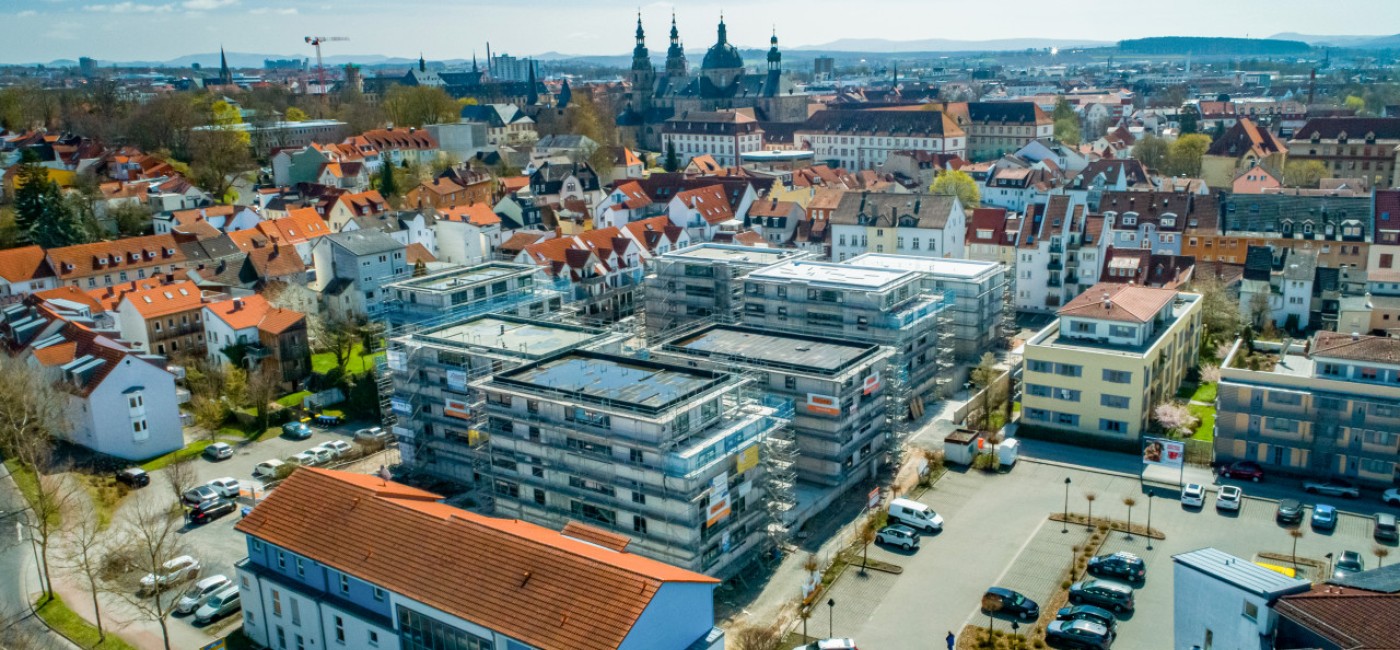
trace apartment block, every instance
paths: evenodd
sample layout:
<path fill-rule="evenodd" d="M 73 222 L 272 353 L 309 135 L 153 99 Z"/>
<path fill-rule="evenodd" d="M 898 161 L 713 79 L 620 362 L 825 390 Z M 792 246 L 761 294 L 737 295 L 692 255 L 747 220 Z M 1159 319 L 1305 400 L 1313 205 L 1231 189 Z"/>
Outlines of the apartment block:
<path fill-rule="evenodd" d="M 1022 411 L 1023 423 L 1116 441 L 1136 441 L 1148 428 L 1154 407 L 1174 396 L 1187 371 L 1196 365 L 1201 331 L 1201 296 L 1194 294 L 1124 284 L 1102 283 L 1094 286 L 1057 311 L 1059 317 L 1025 343 Z"/>
<path fill-rule="evenodd" d="M 473 382 L 486 398 L 484 431 L 490 438 L 496 513 L 557 529 L 574 520 L 632 537 L 632 552 L 723 579 L 734 575 L 775 542 L 769 535 L 777 521 L 769 510 L 769 486 L 762 458 L 764 442 L 787 425 L 793 406 L 755 396 L 751 380 L 740 375 L 576 349 Z"/>
<path fill-rule="evenodd" d="M 707 243 L 702 243 L 653 258 L 651 265 L 652 273 L 646 277 L 646 330 L 649 337 L 656 338 L 678 333 L 687 327 L 707 322 L 732 324 L 740 321 L 743 305 L 743 278 L 754 270 L 789 260 L 807 258 L 809 253 L 796 250 Z"/>
<path fill-rule="evenodd" d="M 399 448 L 403 464 L 444 479 L 470 485 L 481 479 L 489 459 L 484 445 L 489 441 L 477 428 L 484 419 L 484 398 L 469 382 L 493 373 L 505 371 L 555 354 L 586 347 L 606 348 L 620 337 L 600 330 L 490 313 L 421 329 L 410 327 L 390 339 L 386 359 L 389 378 L 392 382 L 392 396 L 389 405 L 394 416 L 393 431 L 400 442 Z"/>
<path fill-rule="evenodd" d="M 556 312 L 561 308 L 563 296 L 536 266 L 501 262 L 490 262 L 471 266 L 458 267 L 442 272 L 404 280 L 388 285 L 385 290 L 388 295 L 388 318 L 395 323 L 458 320 L 485 313 L 506 313 L 521 316 L 539 316 Z"/>
<path fill-rule="evenodd" d="M 714 370 L 740 371 L 754 378 L 765 395 L 795 404 L 791 426 L 796 441 L 795 478 L 813 488 L 799 491 L 797 510 L 790 525 L 799 525 L 854 484 L 873 476 L 888 444 L 886 421 L 888 403 L 883 377 L 893 351 L 884 346 L 794 334 L 777 333 L 737 326 L 717 325 L 668 341 L 655 350 L 659 357 Z"/>
<path fill-rule="evenodd" d="M 955 296 L 925 290 L 920 272 L 802 260 L 793 260 L 752 272 L 746 277 L 743 325 L 772 332 L 785 332 L 886 345 L 897 350 L 888 380 L 896 391 L 909 396 L 908 405 L 918 414 L 923 398 L 950 381 L 953 364 L 951 320 L 947 315 Z M 902 409 L 893 409 L 890 415 L 898 420 Z"/>
<path fill-rule="evenodd" d="M 1215 444 L 1216 459 L 1225 462 L 1248 460 L 1258 462 L 1272 472 L 1314 478 L 1341 477 L 1378 488 L 1394 486 L 1400 439 L 1400 339 L 1321 331 L 1308 341 L 1291 343 L 1286 350 L 1277 343 L 1255 342 L 1256 351 L 1270 355 L 1266 367 L 1243 362 L 1249 351 L 1238 341 L 1221 366 Z"/>
<path fill-rule="evenodd" d="M 933 258 L 867 253 L 848 260 L 849 265 L 913 271 L 921 274 L 923 288 L 935 293 L 947 293 L 953 295 L 953 302 L 946 315 L 950 320 L 953 349 L 959 361 L 976 361 L 984 353 L 999 347 L 1008 335 L 1015 333 L 1015 310 L 1010 298 L 1006 269 L 1002 264 L 976 260 Z"/>

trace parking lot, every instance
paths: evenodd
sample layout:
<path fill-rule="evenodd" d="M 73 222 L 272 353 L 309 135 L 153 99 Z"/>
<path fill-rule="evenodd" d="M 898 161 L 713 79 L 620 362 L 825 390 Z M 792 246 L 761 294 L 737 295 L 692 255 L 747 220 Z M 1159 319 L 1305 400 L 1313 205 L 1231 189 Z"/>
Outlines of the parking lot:
<path fill-rule="evenodd" d="M 920 498 L 945 517 L 945 531 L 922 538 L 922 548 L 913 552 L 871 547 L 871 557 L 905 567 L 899 576 L 874 572 L 864 578 L 849 570 L 829 593 L 836 606 L 816 613 L 810 624 L 824 633 L 829 625 L 836 636 L 854 636 L 864 648 L 904 648 L 921 639 L 931 646 L 968 623 L 986 625 L 978 607 L 985 588 L 995 585 L 1016 589 L 1045 606 L 1056 591 L 1073 554 L 1072 547 L 1088 540 L 1087 527 L 1048 522 L 1047 515 L 1064 510 L 1067 477 L 1070 512 L 1086 512 L 1085 493 L 1095 492 L 1094 516 L 1124 520 L 1128 514 L 1122 498 L 1134 496 L 1133 522 L 1145 524 L 1148 513 L 1147 498 L 1137 477 L 1100 473 L 1064 466 L 1022 461 L 1009 473 L 997 475 L 958 471 L 950 472 Z M 1116 648 L 1172 649 L 1172 555 L 1210 546 L 1255 561 L 1260 552 L 1291 556 L 1293 541 L 1286 528 L 1274 522 L 1276 502 L 1250 497 L 1252 484 L 1243 484 L 1246 497 L 1239 513 L 1217 512 L 1212 485 L 1203 508 L 1184 508 L 1174 487 L 1158 486 L 1152 502 L 1151 525 L 1167 535 L 1147 549 L 1147 539 L 1139 535 L 1127 540 L 1122 532 L 1109 535 L 1099 553 L 1130 551 L 1147 562 L 1147 576 L 1135 595 L 1137 613 L 1122 618 Z M 1313 559 L 1325 566 L 1327 553 L 1360 552 L 1368 568 L 1376 566 L 1369 515 L 1379 510 L 1391 511 L 1372 497 L 1359 500 L 1300 498 L 1305 503 L 1327 502 L 1344 511 L 1333 531 L 1313 531 L 1305 515 L 1297 550 L 1299 560 Z M 1271 494 L 1290 491 L 1283 481 L 1268 484 Z M 1291 561 L 1274 559 L 1271 563 L 1290 567 Z M 1009 622 L 998 622 L 998 629 L 1009 630 Z M 1362 509 L 1368 517 L 1350 513 Z"/>

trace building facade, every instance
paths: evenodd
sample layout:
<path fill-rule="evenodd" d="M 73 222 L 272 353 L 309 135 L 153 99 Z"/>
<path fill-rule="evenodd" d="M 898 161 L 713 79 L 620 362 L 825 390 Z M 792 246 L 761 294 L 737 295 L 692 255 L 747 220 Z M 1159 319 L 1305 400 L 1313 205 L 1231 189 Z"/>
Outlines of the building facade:
<path fill-rule="evenodd" d="M 744 292 L 743 278 L 752 271 L 788 260 L 806 258 L 807 254 L 802 251 L 706 243 L 667 253 L 653 259 L 649 274 L 646 278 L 646 331 L 650 340 L 658 340 L 705 323 L 736 324 L 742 319 Z"/>
<path fill-rule="evenodd" d="M 841 196 L 839 204 L 830 217 L 832 260 L 843 261 L 864 253 L 890 254 L 937 258 L 963 258 L 965 249 L 966 213 L 957 197 L 925 194 L 895 194 L 847 192 Z"/>
<path fill-rule="evenodd" d="M 867 253 L 848 260 L 850 265 L 916 271 L 922 275 L 923 287 L 928 291 L 953 295 L 953 303 L 945 315 L 952 320 L 947 329 L 951 331 L 953 348 L 957 359 L 964 362 L 975 362 L 985 353 L 998 348 L 1014 326 L 1015 311 L 1007 300 L 1008 282 L 1004 267 L 998 263 L 959 259 L 946 259 Z"/>

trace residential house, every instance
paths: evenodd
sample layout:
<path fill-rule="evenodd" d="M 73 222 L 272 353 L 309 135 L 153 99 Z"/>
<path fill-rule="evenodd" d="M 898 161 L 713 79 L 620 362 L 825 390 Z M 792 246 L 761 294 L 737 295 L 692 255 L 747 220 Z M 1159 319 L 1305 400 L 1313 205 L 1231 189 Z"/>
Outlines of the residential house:
<path fill-rule="evenodd" d="M 644 276 L 642 248 L 614 226 L 540 241 L 527 245 L 513 261 L 537 265 L 568 292 L 567 301 L 578 303 L 579 317 L 591 321 L 612 322 L 631 314 L 635 308 L 635 293 Z"/>
<path fill-rule="evenodd" d="M 1259 165 L 1242 170 L 1238 173 L 1230 184 L 1230 193 L 1235 194 L 1261 194 L 1271 190 L 1281 189 L 1283 185 L 1281 172 L 1275 170 L 1266 165 Z"/>
<path fill-rule="evenodd" d="M 1214 140 L 1202 159 L 1201 176 L 1211 187 L 1226 187 L 1235 183 L 1239 175 L 1261 165 L 1274 169 L 1283 169 L 1288 157 L 1288 146 L 1267 128 L 1261 127 L 1250 118 L 1241 117 L 1222 136 Z"/>
<path fill-rule="evenodd" d="M 692 111 L 679 114 L 664 123 L 661 134 L 663 149 L 668 152 L 673 149 L 683 162 L 699 156 L 710 155 L 719 166 L 731 167 L 739 165 L 740 154 L 763 150 L 763 131 L 751 111 L 736 110 L 732 111 Z"/>
<path fill-rule="evenodd" d="M 1391 564 L 1341 577 L 1334 577 L 1314 586 L 1308 591 L 1285 595 L 1274 602 L 1272 609 L 1278 619 L 1275 628 L 1274 647 L 1283 650 L 1321 649 L 1334 650 L 1384 648 L 1400 637 L 1400 568 Z"/>
<path fill-rule="evenodd" d="M 1181 255 L 1186 244 L 1184 232 L 1189 228 L 1199 228 L 1201 223 L 1211 223 L 1217 220 L 1219 209 L 1215 196 L 1199 196 L 1185 192 L 1166 192 L 1104 191 L 1099 201 L 1098 213 L 1103 216 L 1109 245 L 1118 248 L 1137 248 L 1160 254 Z"/>
<path fill-rule="evenodd" d="M 434 225 L 437 244 L 434 254 L 440 260 L 455 264 L 473 264 L 494 258 L 502 242 L 502 222 L 487 203 L 476 203 L 439 210 Z"/>
<path fill-rule="evenodd" d="M 831 214 L 830 221 L 833 260 L 843 261 L 863 253 L 870 252 L 931 257 L 964 257 L 966 216 L 961 204 L 955 196 L 923 194 L 886 194 L 862 192 L 846 192 L 841 198 L 837 207 Z"/>
<path fill-rule="evenodd" d="M 668 216 L 663 215 L 627 223 L 620 228 L 621 232 L 632 240 L 651 258 L 690 246 L 691 242 L 687 231 L 671 222 Z"/>
<path fill-rule="evenodd" d="M 1020 233 L 1020 215 L 1002 208 L 975 208 L 969 212 L 965 239 L 966 255 L 968 259 L 1002 263 L 1013 276 L 1016 260 L 1016 238 Z"/>
<path fill-rule="evenodd" d="M 186 254 L 172 234 L 135 237 L 49 249 L 46 253 L 48 264 L 55 274 L 56 284 L 66 284 L 85 289 L 108 287 L 175 271 L 185 266 Z"/>
<path fill-rule="evenodd" d="M 359 217 L 373 216 L 381 214 L 389 210 L 389 206 L 387 202 L 378 191 L 373 190 L 365 192 L 352 194 L 348 193 L 341 194 L 328 201 L 319 209 L 324 219 L 330 226 L 333 231 L 340 232 L 350 220 Z"/>
<path fill-rule="evenodd" d="M 1050 140 L 1054 135 L 1054 122 L 1050 115 L 1033 102 L 1004 101 L 1000 102 L 952 102 L 945 104 L 942 108 L 966 134 L 966 156 L 971 160 L 984 160 L 997 158 L 1017 150 L 1036 140 Z"/>
<path fill-rule="evenodd" d="M 341 317 L 360 316 L 374 317 L 386 309 L 385 301 L 391 299 L 385 286 L 407 276 L 410 270 L 405 259 L 405 245 L 379 230 L 362 230 L 329 235 L 316 239 L 311 251 L 317 279 L 311 288 L 320 294 L 324 309 L 332 315 Z"/>
<path fill-rule="evenodd" d="M 623 227 L 628 223 L 641 220 L 656 214 L 659 208 L 646 193 L 640 184 L 634 181 L 618 183 L 607 196 L 595 207 L 593 223 L 597 227 Z"/>
<path fill-rule="evenodd" d="M 667 215 L 673 224 L 686 229 L 692 241 L 704 242 L 713 240 L 721 224 L 736 220 L 736 216 L 727 197 L 723 186 L 717 184 L 699 188 L 681 191 L 672 197 L 667 206 Z"/>
<path fill-rule="evenodd" d="M 561 204 L 570 199 L 580 201 L 590 210 L 601 202 L 604 195 L 597 174 L 587 162 L 564 164 L 546 163 L 530 175 L 529 187 L 535 199 L 550 204 Z"/>
<path fill-rule="evenodd" d="M 1309 120 L 1295 132 L 1287 144 L 1289 159 L 1298 161 L 1313 160 L 1322 162 L 1334 177 L 1365 178 L 1371 187 L 1400 187 L 1400 118 L 1316 117 Z"/>
<path fill-rule="evenodd" d="M 1089 288 L 1057 311 L 1057 318 L 1026 342 L 1023 353 L 1024 363 L 1022 406 L 1023 424 L 1071 434 L 1064 439 L 1069 442 L 1104 441 L 1135 449 L 1151 424 L 1153 409 L 1174 397 L 1187 372 L 1196 366 L 1201 335 L 1202 303 L 1200 295 L 1126 284 L 1100 283 Z"/>
<path fill-rule="evenodd" d="M 832 165 L 855 170 L 878 169 L 893 152 L 915 149 L 936 153 L 965 156 L 967 148 L 966 134 L 948 114 L 938 111 L 916 110 L 823 110 L 811 116 L 795 133 L 794 137 L 802 149 L 814 151 L 817 161 L 830 161 Z"/>
<path fill-rule="evenodd" d="M 50 266 L 44 249 L 36 245 L 0 250 L 0 302 L 9 296 L 22 296 L 26 294 L 54 288 L 59 282 Z"/>
<path fill-rule="evenodd" d="M 103 293 L 117 302 L 113 312 L 123 341 L 127 342 L 134 352 L 166 356 L 187 355 L 202 356 L 204 347 L 202 318 L 203 292 L 193 281 L 169 283 L 146 281 L 108 289 Z"/>
<path fill-rule="evenodd" d="M 229 233 L 255 228 L 262 220 L 261 214 L 247 206 L 219 205 L 157 214 L 151 219 L 155 234 L 166 234 L 173 231 L 192 232 L 196 224 L 203 223 L 220 233 Z"/>
<path fill-rule="evenodd" d="M 203 307 L 204 337 L 209 361 L 214 364 L 234 364 L 253 372 L 268 372 L 282 386 L 298 386 L 312 371 L 308 327 L 305 315 L 298 311 L 274 307 L 261 295 L 254 295 L 207 303 Z"/>
<path fill-rule="evenodd" d="M 486 104 L 464 106 L 459 114 L 463 122 L 474 122 L 485 123 L 487 130 L 486 142 L 493 147 L 505 145 L 514 147 L 531 143 L 539 139 L 534 120 L 514 104 Z"/>
<path fill-rule="evenodd" d="M 771 199 L 757 201 L 750 208 L 747 220 L 751 228 L 762 236 L 763 240 L 769 245 L 777 247 L 787 246 L 792 242 L 798 224 L 805 220 L 805 213 L 801 206 L 794 202 Z"/>
<path fill-rule="evenodd" d="M 526 648 L 586 650 L 723 650 L 725 634 L 714 625 L 714 592 L 718 580 L 635 554 L 628 536 L 570 521 L 559 532 L 517 519 L 496 519 L 446 505 L 439 495 L 363 474 L 308 468 L 296 472 L 235 526 L 247 536 L 248 557 L 236 566 L 244 633 L 256 646 L 386 648 L 429 650 L 435 648 Z M 335 526 L 301 526 L 308 516 Z M 584 518 L 597 507 L 589 500 L 588 511 L 567 518 Z M 562 502 L 568 498 L 560 491 L 551 497 Z M 428 547 L 441 549 L 442 555 L 424 552 Z M 459 597 L 469 585 L 472 598 Z"/>
<path fill-rule="evenodd" d="M 345 144 L 360 148 L 368 147 L 378 152 L 380 164 L 399 166 L 410 165 L 428 166 L 438 160 L 440 153 L 437 141 L 427 130 L 410 127 L 390 127 L 370 130 L 346 139 Z"/>
<path fill-rule="evenodd" d="M 1269 246 L 1295 249 L 1318 254 L 1318 266 L 1330 268 L 1347 267 L 1363 268 L 1368 260 L 1373 221 L 1371 197 L 1367 196 L 1300 196 L 1277 194 L 1237 194 L 1222 196 L 1214 219 L 1209 211 L 1199 213 L 1196 225 L 1188 224 L 1180 254 L 1193 256 L 1204 262 L 1218 261 L 1236 264 L 1243 263 L 1249 246 Z"/>

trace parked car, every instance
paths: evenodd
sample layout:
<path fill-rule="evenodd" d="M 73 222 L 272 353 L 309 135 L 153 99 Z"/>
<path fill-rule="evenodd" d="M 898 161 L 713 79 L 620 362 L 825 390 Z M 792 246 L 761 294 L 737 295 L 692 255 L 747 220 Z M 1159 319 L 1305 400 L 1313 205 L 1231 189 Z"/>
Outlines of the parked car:
<path fill-rule="evenodd" d="M 256 478 L 271 479 L 275 479 L 286 464 L 283 461 L 274 459 L 261 462 L 253 469 L 253 476 Z"/>
<path fill-rule="evenodd" d="M 227 498 L 235 498 L 239 496 L 241 489 L 241 483 L 238 479 L 231 477 L 224 477 L 209 481 L 207 485 L 215 490 L 219 496 Z"/>
<path fill-rule="evenodd" d="M 1184 506 L 1191 507 L 1203 507 L 1205 496 L 1205 488 L 1199 484 L 1192 483 L 1186 485 L 1181 492 L 1181 501 Z"/>
<path fill-rule="evenodd" d="M 188 519 L 191 524 L 198 525 L 206 523 L 235 511 L 238 507 L 234 501 L 220 497 L 203 503 L 189 512 Z"/>
<path fill-rule="evenodd" d="M 1145 579 L 1145 562 L 1139 557 L 1129 552 L 1118 552 L 1094 557 L 1087 562 L 1087 570 L 1092 574 L 1119 578 L 1131 581 L 1140 581 Z"/>
<path fill-rule="evenodd" d="M 943 518 L 927 505 L 910 499 L 896 498 L 891 501 L 888 511 L 889 519 L 896 522 L 926 533 L 940 532 L 944 523 Z"/>
<path fill-rule="evenodd" d="M 1056 619 L 1061 621 L 1086 620 L 1097 623 L 1106 627 L 1111 635 L 1116 635 L 1116 616 L 1107 610 L 1093 605 L 1079 605 L 1061 608 L 1057 613 Z"/>
<path fill-rule="evenodd" d="M 1316 504 L 1313 508 L 1311 519 L 1311 525 L 1314 530 L 1333 530 L 1336 526 L 1338 515 L 1336 508 L 1327 504 Z"/>
<path fill-rule="evenodd" d="M 905 550 L 919 547 L 919 537 L 918 532 L 906 526 L 896 524 L 884 527 L 877 534 L 875 542 L 882 544 L 899 547 Z"/>
<path fill-rule="evenodd" d="M 1238 512 L 1241 506 L 1242 498 L 1242 491 L 1239 487 L 1230 485 L 1225 485 L 1220 487 L 1217 493 L 1215 504 L 1217 510 L 1226 510 Z"/>
<path fill-rule="evenodd" d="M 1077 648 L 1084 648 L 1102 650 L 1106 650 L 1112 645 L 1113 637 L 1106 626 L 1089 620 L 1080 619 L 1067 621 L 1061 620 L 1053 621 L 1046 626 L 1046 640 Z"/>
<path fill-rule="evenodd" d="M 1373 536 L 1375 540 L 1382 542 L 1395 542 L 1400 541 L 1400 529 L 1397 529 L 1397 521 L 1394 515 L 1387 513 L 1378 513 L 1375 517 Z"/>
<path fill-rule="evenodd" d="M 317 425 L 327 427 L 340 425 L 345 422 L 344 416 L 340 414 L 327 412 L 323 412 L 315 415 L 313 419 Z"/>
<path fill-rule="evenodd" d="M 223 575 L 216 575 L 201 579 L 189 588 L 176 603 L 175 611 L 180 614 L 191 614 L 206 602 L 210 597 L 232 585 L 231 581 Z"/>
<path fill-rule="evenodd" d="M 1239 461 L 1222 466 L 1219 473 L 1223 477 L 1249 480 L 1253 482 L 1258 482 L 1263 479 L 1264 473 L 1262 467 L 1257 463 L 1249 461 Z"/>
<path fill-rule="evenodd" d="M 233 585 L 210 597 L 195 613 L 195 623 L 206 624 L 237 611 L 241 609 L 240 594 L 238 587 Z"/>
<path fill-rule="evenodd" d="M 371 427 L 358 430 L 354 436 L 354 440 L 361 443 L 382 442 L 388 442 L 392 435 L 381 427 Z"/>
<path fill-rule="evenodd" d="M 164 563 L 159 571 L 148 574 L 140 580 L 140 587 L 142 592 L 147 593 L 163 590 L 168 587 L 196 577 L 200 568 L 200 563 L 194 557 L 187 555 L 181 555 Z"/>
<path fill-rule="evenodd" d="M 1294 499 L 1283 499 L 1279 501 L 1276 513 L 1276 522 L 1283 524 L 1296 524 L 1301 523 L 1303 517 L 1304 511 L 1302 504 L 1298 501 Z"/>
<path fill-rule="evenodd" d="M 189 489 L 184 492 L 182 496 L 182 501 L 185 505 L 192 506 L 197 506 L 205 502 L 219 497 L 219 493 L 212 487 L 208 485 L 201 485 Z"/>
<path fill-rule="evenodd" d="M 203 455 L 211 461 L 219 461 L 228 459 L 233 457 L 234 453 L 233 447 L 227 443 L 219 442 L 215 442 L 207 446 L 203 451 Z"/>
<path fill-rule="evenodd" d="M 1334 566 L 1333 574 L 1333 578 L 1343 578 L 1355 573 L 1358 573 L 1364 570 L 1364 562 L 1360 554 L 1355 551 L 1343 551 L 1339 556 Z"/>
<path fill-rule="evenodd" d="M 328 463 L 335 459 L 335 452 L 323 446 L 317 446 L 307 450 L 303 453 L 311 454 L 315 459 L 315 465 L 323 465 Z"/>
<path fill-rule="evenodd" d="M 1382 502 L 1388 505 L 1396 506 L 1400 506 L 1400 488 L 1391 488 L 1384 491 L 1381 497 Z"/>
<path fill-rule="evenodd" d="M 792 650 L 858 650 L 856 643 L 853 639 L 847 638 L 831 638 L 820 640 L 816 642 L 796 647 Z"/>
<path fill-rule="evenodd" d="M 319 446 L 329 450 L 338 458 L 350 452 L 353 448 L 351 444 L 342 440 L 330 440 Z"/>
<path fill-rule="evenodd" d="M 287 458 L 287 462 L 298 465 L 305 466 L 314 466 L 318 464 L 316 455 L 308 451 L 302 451 Z"/>
<path fill-rule="evenodd" d="M 1097 605 L 1118 613 L 1134 610 L 1134 591 L 1129 585 L 1109 580 L 1091 578 L 1074 583 L 1069 590 L 1069 601 L 1073 604 L 1090 604 Z"/>
<path fill-rule="evenodd" d="M 988 605 L 994 602 L 999 605 L 994 612 L 1024 620 L 1034 620 L 1038 618 L 1040 613 L 1039 606 L 1036 602 L 1015 591 L 999 587 L 992 587 L 984 594 L 982 602 L 982 613 L 987 614 L 994 613 L 988 609 Z"/>
<path fill-rule="evenodd" d="M 129 468 L 118 471 L 116 475 L 116 480 L 121 483 L 125 484 L 132 488 L 140 488 L 149 485 L 150 481 L 150 477 L 147 472 L 139 468 Z"/>
<path fill-rule="evenodd" d="M 311 428 L 306 424 L 302 422 L 288 422 L 282 426 L 283 435 L 294 440 L 304 440 L 310 438 L 312 434 Z"/>
<path fill-rule="evenodd" d="M 1360 494 L 1359 488 L 1348 481 L 1336 478 L 1320 482 L 1314 481 L 1304 482 L 1304 491 L 1310 494 L 1316 494 L 1328 496 L 1337 496 L 1347 498 L 1358 498 Z"/>

